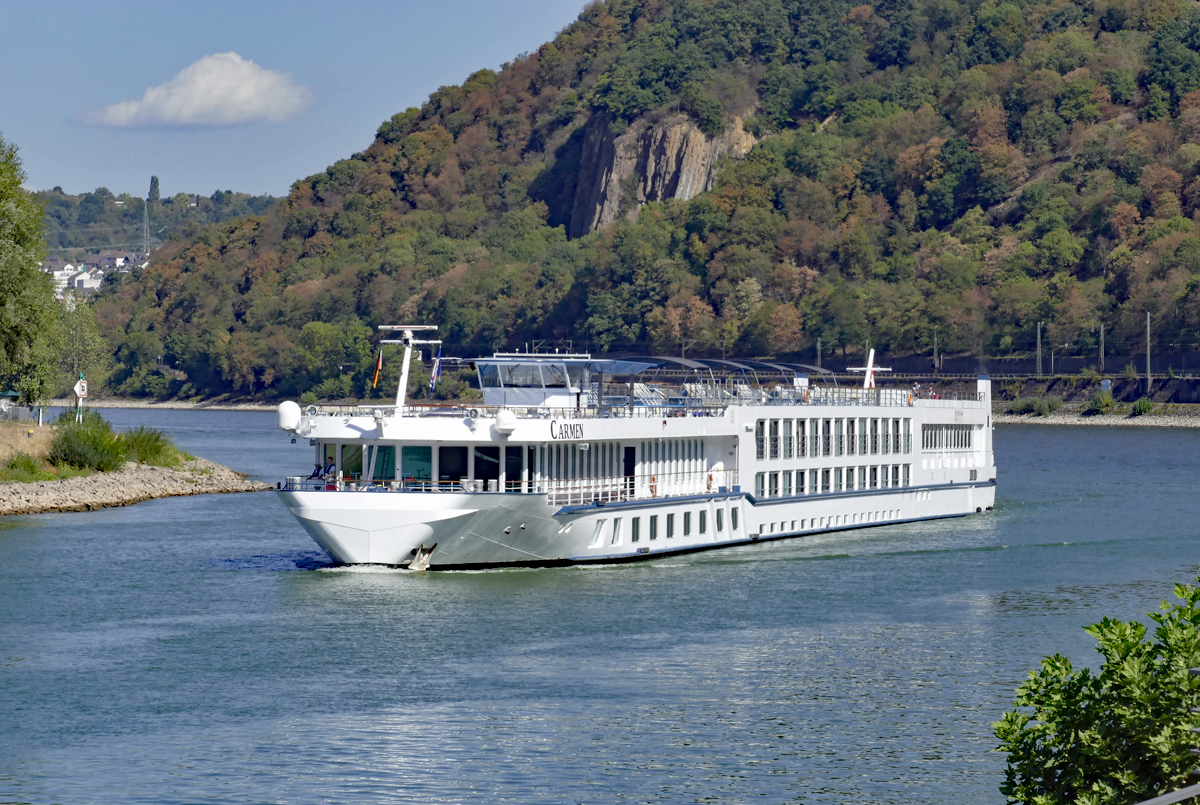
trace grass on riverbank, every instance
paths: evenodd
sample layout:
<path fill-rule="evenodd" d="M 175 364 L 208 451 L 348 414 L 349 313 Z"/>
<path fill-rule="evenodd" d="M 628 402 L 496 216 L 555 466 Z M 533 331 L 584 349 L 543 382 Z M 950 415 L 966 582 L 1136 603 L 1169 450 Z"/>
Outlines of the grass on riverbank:
<path fill-rule="evenodd" d="M 166 432 L 142 425 L 122 433 L 115 433 L 109 423 L 95 411 L 86 411 L 82 422 L 77 424 L 73 410 L 63 414 L 53 426 L 32 429 L 25 425 L 0 428 L 0 483 L 48 481 L 84 476 L 96 471 L 104 472 L 120 470 L 128 460 L 143 465 L 163 467 L 177 467 L 194 457 L 178 449 Z"/>

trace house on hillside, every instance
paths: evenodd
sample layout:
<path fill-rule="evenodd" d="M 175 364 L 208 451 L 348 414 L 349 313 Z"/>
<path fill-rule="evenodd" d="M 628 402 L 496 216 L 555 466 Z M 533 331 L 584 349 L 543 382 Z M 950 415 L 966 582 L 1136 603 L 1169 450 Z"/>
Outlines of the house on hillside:
<path fill-rule="evenodd" d="M 96 267 L 92 267 L 78 272 L 71 277 L 67 283 L 67 287 L 75 291 L 85 295 L 97 291 L 100 287 L 103 281 L 105 273 L 103 269 Z"/>
<path fill-rule="evenodd" d="M 72 280 L 80 273 L 83 268 L 82 264 L 75 264 L 57 256 L 52 256 L 41 264 L 41 269 L 52 276 L 55 286 L 55 293 L 57 297 L 61 298 L 67 288 L 71 286 Z"/>

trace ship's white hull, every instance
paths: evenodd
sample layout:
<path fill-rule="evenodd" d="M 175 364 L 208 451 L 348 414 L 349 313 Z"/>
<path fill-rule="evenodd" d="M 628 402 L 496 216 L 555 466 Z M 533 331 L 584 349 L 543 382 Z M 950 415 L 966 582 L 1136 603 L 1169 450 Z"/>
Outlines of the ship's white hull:
<path fill-rule="evenodd" d="M 281 491 L 277 493 L 317 543 L 337 561 L 346 564 L 407 565 L 419 552 L 435 551 L 427 560 L 430 569 L 625 561 L 831 531 L 968 515 L 992 509 L 995 498 L 994 481 L 886 488 L 839 493 L 762 498 L 736 493 L 636 500 L 623 503 L 562 507 L 549 505 L 544 494 Z M 631 541 L 633 517 L 641 520 L 639 541 Z M 649 517 L 657 516 L 657 538 L 650 539 Z M 667 517 L 672 514 L 672 535 L 667 537 Z M 689 533 L 684 534 L 684 515 L 688 514 Z M 702 534 L 699 527 L 702 510 L 706 527 Z"/>

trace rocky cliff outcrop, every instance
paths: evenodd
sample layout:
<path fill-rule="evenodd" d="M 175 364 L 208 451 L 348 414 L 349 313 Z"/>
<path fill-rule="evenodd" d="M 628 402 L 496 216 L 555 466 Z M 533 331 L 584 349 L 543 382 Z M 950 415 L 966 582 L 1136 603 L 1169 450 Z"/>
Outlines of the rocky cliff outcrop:
<path fill-rule="evenodd" d="M 686 200 L 712 188 L 719 159 L 725 156 L 744 158 L 757 139 L 744 129 L 741 117 L 734 117 L 724 134 L 714 138 L 703 133 L 688 116 L 674 115 L 652 123 L 640 119 L 617 137 L 611 132 L 607 115 L 596 115 L 587 123 L 583 138 L 568 230 L 570 237 L 577 237 L 611 224 L 623 214 L 634 216 L 643 203 L 674 198 Z"/>

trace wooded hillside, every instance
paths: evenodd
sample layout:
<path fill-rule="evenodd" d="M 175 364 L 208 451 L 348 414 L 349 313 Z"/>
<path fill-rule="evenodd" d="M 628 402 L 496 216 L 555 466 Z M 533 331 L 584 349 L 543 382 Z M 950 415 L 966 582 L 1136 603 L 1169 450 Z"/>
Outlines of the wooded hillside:
<path fill-rule="evenodd" d="M 367 149 L 294 184 L 287 199 L 267 212 L 209 227 L 99 298 L 95 313 L 120 362 L 112 384 L 123 393 L 239 393 L 369 395 L 377 323 L 437 323 L 449 351 L 465 355 L 537 342 L 592 350 L 812 357 L 818 336 L 827 348 L 860 353 L 866 343 L 895 355 L 929 352 L 934 333 L 948 350 L 999 356 L 1032 348 L 1036 322 L 1046 321 L 1045 343 L 1089 350 L 1103 322 L 1111 348 L 1140 345 L 1147 310 L 1159 343 L 1192 344 L 1200 321 L 1200 236 L 1193 221 L 1200 199 L 1200 9 L 1176 0 L 1063 0 L 1019 2 L 924 0 L 863 5 L 827 0 L 611 0 L 592 4 L 552 42 L 496 71 L 482 70 L 385 122 Z"/>

